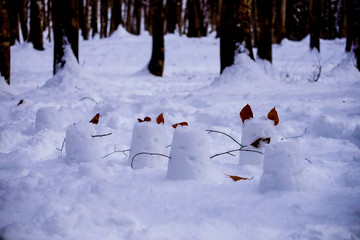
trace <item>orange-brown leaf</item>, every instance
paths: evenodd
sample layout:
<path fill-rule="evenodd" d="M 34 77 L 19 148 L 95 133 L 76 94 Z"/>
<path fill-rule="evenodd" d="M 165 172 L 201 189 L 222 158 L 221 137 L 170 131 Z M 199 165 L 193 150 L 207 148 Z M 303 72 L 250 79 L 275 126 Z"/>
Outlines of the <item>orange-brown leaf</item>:
<path fill-rule="evenodd" d="M 226 176 L 230 177 L 233 181 L 246 180 L 251 180 L 255 177 L 250 178 L 247 178 L 236 176 L 225 174 Z"/>
<path fill-rule="evenodd" d="M 264 143 L 269 144 L 271 140 L 270 136 L 269 138 L 258 138 L 257 140 L 250 144 L 251 145 L 256 148 L 259 148 L 260 147 L 260 143 L 262 142 L 266 142 Z"/>
<path fill-rule="evenodd" d="M 279 118 L 276 110 L 275 107 L 268 113 L 267 118 L 275 122 L 274 123 L 275 126 L 278 125 L 279 121 Z"/>
<path fill-rule="evenodd" d="M 138 119 L 137 118 L 138 122 L 143 122 L 143 120 L 139 118 Z"/>
<path fill-rule="evenodd" d="M 240 115 L 240 119 L 241 117 L 243 124 L 245 121 L 246 120 L 252 118 L 253 118 L 253 113 L 249 104 L 248 104 L 241 110 Z"/>
<path fill-rule="evenodd" d="M 161 113 L 156 119 L 157 124 L 162 124 L 160 123 L 164 124 L 165 120 L 164 119 L 163 113 Z"/>
<path fill-rule="evenodd" d="M 183 126 L 188 126 L 188 123 L 186 122 L 181 122 L 179 123 L 174 124 L 171 126 L 175 129 L 178 125 Z"/>
<path fill-rule="evenodd" d="M 149 117 L 145 117 L 144 120 L 146 122 L 150 122 L 151 120 L 151 118 Z"/>
<path fill-rule="evenodd" d="M 23 99 L 21 99 L 17 105 L 18 106 L 22 104 L 23 104 Z"/>
<path fill-rule="evenodd" d="M 90 121 L 90 123 L 97 124 L 98 124 L 100 115 L 98 112 Z"/>

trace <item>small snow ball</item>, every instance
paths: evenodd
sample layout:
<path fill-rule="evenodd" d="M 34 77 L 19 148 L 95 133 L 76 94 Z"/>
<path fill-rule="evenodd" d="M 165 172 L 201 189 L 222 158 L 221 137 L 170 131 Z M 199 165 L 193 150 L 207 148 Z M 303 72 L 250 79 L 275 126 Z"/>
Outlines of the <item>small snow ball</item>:
<path fill-rule="evenodd" d="M 187 126 L 178 126 L 174 132 L 170 154 L 170 158 L 168 165 L 167 178 L 175 180 L 207 180 L 211 178 L 213 167 L 210 158 L 209 138 L 205 130 Z"/>
<path fill-rule="evenodd" d="M 154 122 L 139 122 L 134 125 L 132 140 L 130 148 L 129 165 L 134 169 L 138 169 L 146 167 L 153 168 L 166 167 L 167 159 L 161 156 L 151 156 L 148 154 L 138 154 L 141 153 L 151 153 L 166 154 L 168 151 L 166 147 L 169 144 L 166 132 L 165 126 L 162 124 L 158 124 Z"/>
<path fill-rule="evenodd" d="M 56 107 L 44 107 L 39 109 L 36 113 L 35 126 L 35 131 L 38 132 L 45 129 L 51 130 L 58 131 L 62 130 L 63 124 L 59 113 Z"/>
<path fill-rule="evenodd" d="M 271 190 L 288 191 L 299 190 L 303 189 L 303 183 L 305 182 L 302 175 L 306 161 L 301 150 L 299 145 L 293 142 L 280 142 L 275 144 L 268 146 L 264 156 L 263 173 L 261 177 L 259 185 L 262 192 L 271 191 Z"/>
<path fill-rule="evenodd" d="M 92 123 L 82 122 L 68 126 L 66 133 L 65 149 L 67 158 L 71 161 L 82 162 L 88 162 L 97 160 L 102 157 L 102 151 L 101 145 L 100 138 L 95 137 L 91 137 L 97 134 L 96 133 L 94 126 Z"/>

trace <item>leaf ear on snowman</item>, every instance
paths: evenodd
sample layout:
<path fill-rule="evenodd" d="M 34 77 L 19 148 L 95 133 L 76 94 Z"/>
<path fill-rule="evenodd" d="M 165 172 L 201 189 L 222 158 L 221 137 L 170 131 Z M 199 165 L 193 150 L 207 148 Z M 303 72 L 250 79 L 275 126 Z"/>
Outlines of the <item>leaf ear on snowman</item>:
<path fill-rule="evenodd" d="M 279 118 L 276 110 L 275 107 L 272 109 L 271 109 L 267 116 L 268 119 L 274 121 L 274 125 L 277 126 L 279 122 Z"/>
<path fill-rule="evenodd" d="M 241 110 L 240 115 L 240 119 L 241 117 L 243 124 L 245 121 L 246 120 L 252 118 L 253 118 L 253 113 L 249 104 L 248 104 Z"/>

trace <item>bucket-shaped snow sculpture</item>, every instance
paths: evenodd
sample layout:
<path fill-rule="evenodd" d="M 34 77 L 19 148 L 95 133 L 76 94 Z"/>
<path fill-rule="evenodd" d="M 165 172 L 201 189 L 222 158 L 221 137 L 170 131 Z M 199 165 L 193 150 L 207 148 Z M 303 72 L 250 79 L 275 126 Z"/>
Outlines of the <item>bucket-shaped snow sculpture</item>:
<path fill-rule="evenodd" d="M 59 112 L 56 107 L 42 107 L 44 108 L 39 108 L 36 113 L 35 126 L 35 131 L 38 132 L 45 129 L 50 130 L 58 131 L 62 130 L 63 124 Z"/>
<path fill-rule="evenodd" d="M 244 145 L 243 151 L 240 151 L 239 158 L 239 165 L 247 165 L 245 164 L 253 165 L 259 165 L 263 163 L 264 153 L 266 145 L 273 143 L 277 141 L 275 125 L 276 126 L 278 122 L 277 114 L 275 108 L 270 111 L 267 117 L 259 118 L 253 118 L 251 109 L 249 105 L 248 105 L 243 108 L 240 114 L 243 124 L 242 136 L 241 143 L 243 147 Z"/>
<path fill-rule="evenodd" d="M 164 124 L 158 124 L 154 122 L 137 122 L 134 126 L 131 144 L 130 149 L 130 155 L 128 161 L 130 166 L 134 169 L 138 169 L 146 167 L 153 168 L 166 167 L 167 163 L 167 159 L 162 156 L 156 155 L 149 155 L 149 153 L 166 154 L 168 151 L 167 145 L 169 145 L 166 130 Z"/>
<path fill-rule="evenodd" d="M 92 137 L 96 135 L 96 131 L 92 123 L 81 122 L 68 126 L 66 133 L 65 149 L 67 158 L 71 161 L 82 162 L 88 162 L 97 160 L 101 158 L 103 153 L 102 154 L 102 149 L 100 139 L 99 137 Z"/>
<path fill-rule="evenodd" d="M 302 175 L 306 162 L 299 144 L 292 142 L 279 142 L 274 144 L 267 147 L 264 157 L 263 172 L 260 181 L 259 186 L 261 191 L 263 192 L 275 190 L 280 191 L 290 191 L 299 190 L 303 189 L 305 180 L 303 179 Z"/>
<path fill-rule="evenodd" d="M 174 132 L 168 165 L 167 178 L 175 180 L 206 180 L 211 178 L 213 167 L 210 158 L 209 138 L 207 133 L 205 130 L 193 127 L 185 126 L 178 126 Z"/>

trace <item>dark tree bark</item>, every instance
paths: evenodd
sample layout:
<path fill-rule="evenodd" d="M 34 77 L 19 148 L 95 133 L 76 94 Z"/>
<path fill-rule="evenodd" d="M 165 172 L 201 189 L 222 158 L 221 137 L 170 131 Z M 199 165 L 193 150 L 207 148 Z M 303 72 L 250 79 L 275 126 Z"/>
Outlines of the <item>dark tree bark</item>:
<path fill-rule="evenodd" d="M 54 0 L 47 0 L 47 16 L 46 14 L 48 25 L 49 23 L 47 38 L 48 41 L 51 42 L 51 32 L 52 26 L 51 28 L 52 16 L 52 1 Z"/>
<path fill-rule="evenodd" d="M 19 2 L 14 0 L 10 0 L 8 1 L 9 11 L 9 15 L 10 33 L 10 42 L 11 46 L 15 44 L 16 41 L 20 42 L 19 41 L 19 19 L 18 15 L 19 11 Z"/>
<path fill-rule="evenodd" d="M 143 9 L 144 17 L 145 29 L 147 32 L 148 30 L 151 35 L 152 35 L 151 22 L 151 18 L 150 9 L 149 5 L 150 5 L 149 1 L 151 0 L 144 0 L 144 4 Z"/>
<path fill-rule="evenodd" d="M 275 14 L 273 17 L 273 43 L 279 43 L 285 38 L 286 32 L 285 24 L 286 16 L 286 0 L 273 0 L 273 13 Z"/>
<path fill-rule="evenodd" d="M 246 52 L 253 61 L 254 57 L 252 49 L 251 41 L 250 24 L 252 1 L 250 0 L 232 1 L 234 0 L 223 0 L 222 11 L 221 25 L 220 38 L 220 56 L 221 66 L 220 73 L 222 73 L 225 68 L 232 65 L 234 62 L 235 55 L 239 53 Z"/>
<path fill-rule="evenodd" d="M 63 58 L 66 45 L 70 45 L 71 49 L 77 60 L 79 59 L 78 52 L 78 33 L 79 29 L 78 18 L 78 0 L 53 0 L 53 9 L 54 31 L 54 64 L 53 73 L 56 74 L 56 72 L 65 66 L 66 60 Z"/>
<path fill-rule="evenodd" d="M 19 17 L 21 29 L 22 34 L 24 42 L 28 40 L 28 34 L 29 34 L 27 25 L 28 21 L 28 11 L 29 7 L 28 6 L 28 1 L 30 0 L 20 0 L 20 6 Z"/>
<path fill-rule="evenodd" d="M 113 0 L 113 5 L 111 15 L 111 16 L 110 35 L 117 30 L 118 26 L 122 24 L 122 1 L 120 0 Z"/>
<path fill-rule="evenodd" d="M 352 50 L 354 51 L 356 60 L 356 66 L 360 72 L 360 0 L 348 0 L 346 3 L 346 7 L 348 31 L 346 42 L 346 52 L 350 52 Z"/>
<path fill-rule="evenodd" d="M 320 41 L 321 21 L 321 0 L 310 0 L 310 12 L 311 16 L 310 21 L 310 48 L 312 49 L 316 48 L 319 53 L 320 51 Z"/>
<path fill-rule="evenodd" d="M 43 13 L 42 15 L 43 9 L 42 0 L 31 0 L 30 10 L 30 27 L 29 42 L 32 42 L 34 49 L 39 50 L 44 50 L 43 43 L 43 29 L 42 25 L 43 19 Z"/>
<path fill-rule="evenodd" d="M 163 72 L 164 64 L 164 31 L 162 11 L 163 11 L 163 0 L 151 0 L 150 3 L 151 18 L 152 36 L 153 41 L 152 50 L 152 54 L 151 59 L 149 63 L 148 68 L 151 73 L 156 76 L 162 76 Z"/>
<path fill-rule="evenodd" d="M 176 7 L 177 23 L 180 36 L 181 34 L 182 36 L 182 12 L 183 14 L 182 5 L 182 0 L 176 0 Z"/>
<path fill-rule="evenodd" d="M 9 14 L 9 10 L 8 1 L 6 0 L 0 0 L 0 74 L 4 77 L 6 82 L 10 85 L 10 33 Z"/>
<path fill-rule="evenodd" d="M 255 0 L 256 6 L 256 13 L 257 24 L 256 26 L 257 30 L 257 34 L 258 46 L 257 44 L 258 50 L 257 55 L 262 59 L 267 60 L 272 63 L 272 1 L 268 0 Z"/>
<path fill-rule="evenodd" d="M 79 0 L 79 26 L 81 30 L 82 35 L 84 40 L 88 40 L 89 38 L 89 0 L 86 0 L 84 5 L 84 1 L 83 0 Z"/>
<path fill-rule="evenodd" d="M 100 38 L 106 38 L 108 35 L 107 36 L 108 19 L 108 0 L 101 0 L 101 19 L 100 23 L 101 27 L 100 32 Z"/>
<path fill-rule="evenodd" d="M 286 37 L 292 40 L 298 41 L 301 40 L 308 35 L 309 31 L 309 0 L 287 0 L 286 13 Z"/>
<path fill-rule="evenodd" d="M 98 35 L 98 1 L 96 0 L 90 0 L 91 2 L 91 20 L 92 36 L 93 38 L 97 33 Z"/>
<path fill-rule="evenodd" d="M 188 23 L 188 29 L 187 36 L 190 37 L 201 37 L 202 35 L 202 14 L 200 6 L 200 0 L 187 0 L 187 7 L 186 7 Z"/>
<path fill-rule="evenodd" d="M 137 35 L 140 35 L 141 29 L 141 15 L 142 5 L 141 0 L 135 0 L 134 3 L 133 21 L 133 33 Z"/>
<path fill-rule="evenodd" d="M 166 0 L 166 32 L 169 33 L 174 33 L 176 28 L 177 20 L 177 5 L 176 0 Z"/>

